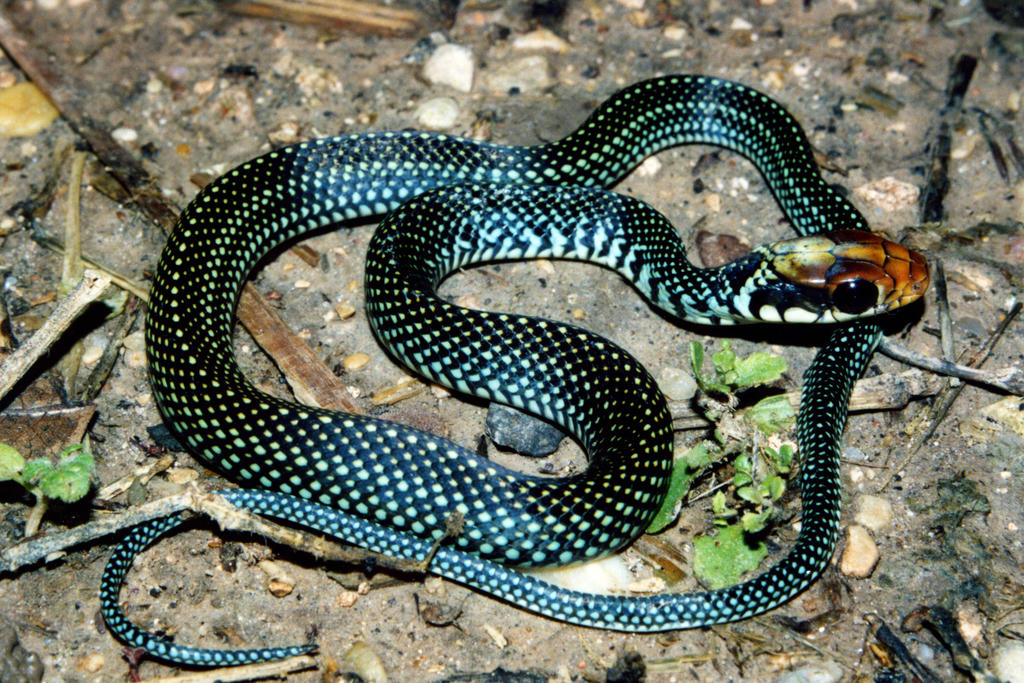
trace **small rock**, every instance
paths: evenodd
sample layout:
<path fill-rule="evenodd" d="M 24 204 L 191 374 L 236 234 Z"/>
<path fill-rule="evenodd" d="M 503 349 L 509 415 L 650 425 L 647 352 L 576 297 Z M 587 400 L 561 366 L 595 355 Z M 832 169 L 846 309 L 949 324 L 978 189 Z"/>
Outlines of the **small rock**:
<path fill-rule="evenodd" d="M 97 653 L 82 656 L 76 663 L 76 669 L 84 673 L 91 674 L 98 673 L 105 666 L 105 658 L 101 655 Z"/>
<path fill-rule="evenodd" d="M 837 683 L 842 680 L 843 670 L 838 663 L 831 661 L 813 663 L 782 674 L 775 683 Z"/>
<path fill-rule="evenodd" d="M 999 645 L 993 657 L 992 668 L 998 679 L 1007 683 L 1024 683 L 1024 642 L 1008 640 Z"/>
<path fill-rule="evenodd" d="M 367 683 L 387 683 L 388 679 L 385 668 L 381 660 L 374 650 L 363 641 L 356 641 L 347 652 L 343 655 L 342 660 L 355 668 L 358 675 Z"/>
<path fill-rule="evenodd" d="M 555 427 L 533 416 L 510 407 L 491 402 L 486 419 L 486 432 L 493 442 L 500 446 L 510 448 L 518 453 L 531 457 L 541 457 L 553 453 L 558 447 L 564 437 L 563 433 Z"/>
<path fill-rule="evenodd" d="M 421 103 L 415 112 L 414 116 L 421 126 L 434 130 L 446 130 L 454 126 L 458 118 L 460 111 L 459 103 L 451 97 L 435 97 Z"/>
<path fill-rule="evenodd" d="M 891 502 L 887 499 L 870 495 L 863 495 L 859 497 L 855 519 L 858 524 L 876 532 L 881 530 L 892 524 L 893 518 L 893 512 Z"/>
<path fill-rule="evenodd" d="M 335 310 L 338 316 L 343 319 L 348 319 L 355 315 L 356 311 L 355 307 L 350 302 L 344 301 L 337 304 L 336 303 Z"/>
<path fill-rule="evenodd" d="M 450 43 L 439 46 L 426 60 L 423 67 L 422 75 L 429 83 L 449 86 L 461 92 L 470 92 L 473 84 L 475 65 L 472 51 L 467 47 Z"/>
<path fill-rule="evenodd" d="M 342 361 L 342 365 L 347 369 L 352 370 L 358 369 L 366 365 L 370 361 L 370 357 L 364 353 L 355 353 L 348 356 Z"/>
<path fill-rule="evenodd" d="M 551 68 L 547 59 L 541 55 L 531 55 L 514 60 L 495 64 L 486 75 L 485 79 L 488 90 L 501 93 L 520 92 L 541 92 L 553 86 L 556 82 L 551 75 Z"/>
<path fill-rule="evenodd" d="M 878 562 L 880 557 L 877 546 L 866 529 L 859 525 L 851 525 L 847 531 L 847 542 L 840 563 L 840 569 L 843 574 L 852 578 L 866 578 L 870 576 Z"/>
<path fill-rule="evenodd" d="M 662 392 L 668 400 L 681 401 L 692 399 L 697 394 L 697 384 L 691 372 L 680 368 L 670 367 L 664 367 L 658 375 L 657 383 Z"/>
<path fill-rule="evenodd" d="M 104 349 L 103 345 L 92 345 L 85 349 L 81 358 L 81 362 L 85 365 L 93 365 L 102 357 Z"/>
<path fill-rule="evenodd" d="M 24 82 L 0 91 L 0 137 L 17 137 L 34 135 L 49 126 L 59 115 L 58 111 L 33 83 Z"/>
<path fill-rule="evenodd" d="M 513 48 L 521 50 L 545 50 L 560 53 L 567 53 L 570 49 L 572 45 L 548 29 L 544 28 L 539 29 L 515 38 L 512 42 Z"/>
<path fill-rule="evenodd" d="M 917 206 L 920 191 L 918 187 L 910 183 L 899 181 L 892 177 L 886 177 L 879 180 L 870 182 L 853 190 L 854 194 L 866 202 L 887 212 L 894 212 L 899 210 L 912 208 Z"/>

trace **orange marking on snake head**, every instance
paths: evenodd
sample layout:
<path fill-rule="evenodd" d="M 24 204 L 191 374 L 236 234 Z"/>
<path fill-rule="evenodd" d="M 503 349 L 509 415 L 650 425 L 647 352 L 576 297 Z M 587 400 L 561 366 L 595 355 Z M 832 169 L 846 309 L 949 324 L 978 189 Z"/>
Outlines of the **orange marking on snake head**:
<path fill-rule="evenodd" d="M 795 283 L 822 290 L 843 319 L 869 313 L 877 314 L 911 303 L 924 293 L 929 283 L 929 272 L 924 257 L 877 235 L 863 231 L 845 230 L 790 241 L 783 249 L 776 245 L 773 267 L 778 274 Z"/>

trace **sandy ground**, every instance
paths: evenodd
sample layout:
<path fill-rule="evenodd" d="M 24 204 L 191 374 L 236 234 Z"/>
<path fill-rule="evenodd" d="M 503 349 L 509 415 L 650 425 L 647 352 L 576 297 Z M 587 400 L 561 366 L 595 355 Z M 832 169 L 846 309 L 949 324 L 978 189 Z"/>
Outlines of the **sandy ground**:
<path fill-rule="evenodd" d="M 786 104 L 805 126 L 815 146 L 848 172 L 825 177 L 850 190 L 887 178 L 920 187 L 951 63 L 964 52 L 980 59 L 962 113 L 953 117 L 953 158 L 944 223 L 921 228 L 913 202 L 886 209 L 854 196 L 876 229 L 945 262 L 959 352 L 972 353 L 997 325 L 1020 282 L 1024 191 L 1019 172 L 1002 179 L 979 129 L 978 108 L 1018 135 L 1022 68 L 1009 51 L 1021 32 L 994 22 L 977 3 L 846 2 L 713 2 L 702 8 L 676 2 L 572 2 L 552 27 L 569 43 L 567 52 L 516 49 L 511 42 L 537 27 L 529 7 L 488 5 L 462 10 L 447 37 L 472 49 L 477 65 L 475 86 L 468 94 L 422 80 L 419 66 L 403 61 L 420 37 L 384 38 L 224 14 L 208 3 L 78 1 L 49 9 L 17 1 L 11 15 L 54 55 L 54 65 L 88 84 L 89 113 L 98 121 L 137 133 L 126 144 L 150 169 L 161 191 L 182 207 L 195 195 L 194 173 L 217 173 L 269 149 L 268 134 L 294 122 L 304 137 L 417 127 L 417 105 L 436 96 L 454 97 L 460 114 L 447 131 L 462 135 L 489 125 L 492 141 L 520 145 L 552 140 L 573 129 L 597 103 L 624 85 L 665 72 L 701 72 L 734 79 L 762 89 Z M 846 437 L 844 526 L 852 522 L 852 505 L 862 493 L 880 495 L 896 510 L 893 525 L 872 534 L 882 554 L 872 577 L 856 581 L 836 573 L 780 612 L 799 619 L 831 611 L 832 618 L 799 641 L 769 618 L 727 628 L 642 636 L 601 632 L 553 623 L 450 584 L 393 582 L 348 602 L 350 591 L 311 560 L 279 551 L 277 561 L 297 580 L 294 592 L 279 600 L 266 592 L 266 575 L 246 560 L 232 573 L 223 571 L 210 529 L 176 534 L 138 561 L 125 597 L 138 624 L 172 630 L 181 641 L 214 647 L 302 642 L 314 628 L 323 654 L 338 659 L 358 640 L 378 655 L 391 681 L 433 681 L 461 673 L 534 669 L 561 680 L 598 680 L 622 652 L 637 650 L 650 667 L 647 681 L 768 681 L 808 662 L 836 662 L 845 680 L 874 671 L 865 616 L 873 613 L 893 626 L 920 604 L 945 603 L 959 616 L 983 656 L 993 652 L 1019 617 L 1024 585 L 1022 460 L 1016 438 L 969 438 L 964 426 L 976 411 L 1002 397 L 968 386 L 926 446 L 883 492 L 879 487 L 920 428 L 921 401 L 901 411 L 853 416 Z M 447 297 L 475 296 L 482 306 L 572 320 L 621 344 L 653 371 L 687 366 L 687 341 L 698 338 L 716 350 L 724 337 L 656 315 L 617 275 L 581 265 L 522 263 L 461 274 L 444 286 Z M 308 243 L 327 258 L 317 269 L 286 251 L 253 277 L 260 290 L 281 293 L 280 312 L 333 367 L 355 352 L 371 360 L 343 377 L 365 399 L 404 376 L 373 340 L 362 311 L 362 255 L 372 230 L 361 228 L 318 235 Z M 49 681 L 119 681 L 127 674 L 118 644 L 98 626 L 97 586 L 114 539 L 72 552 L 61 562 L 0 578 L 0 611 L 18 627 L 24 645 L 44 657 Z M 698 172 L 704 191 L 695 192 L 694 164 L 709 148 L 681 148 L 659 154 L 660 169 L 628 176 L 617 189 L 641 197 L 666 213 L 691 245 L 698 220 L 709 232 L 734 235 L 751 245 L 788 236 L 781 214 L 754 168 L 732 153 Z M 148 458 L 129 442 L 160 422 L 139 357 L 127 354 L 100 395 L 93 432 L 99 483 L 109 483 Z M 84 250 L 141 283 L 154 266 L 165 236 L 137 213 L 87 189 L 83 200 Z M 76 139 L 60 120 L 34 137 L 0 140 L 0 210 L 6 212 L 44 182 L 60 150 Z M 60 260 L 15 229 L 0 247 L 5 296 L 30 303 L 55 290 Z M 483 431 L 482 407 L 426 391 L 399 407 L 438 416 L 454 440 L 474 447 Z M 770 347 L 791 364 L 783 389 L 795 387 L 815 350 L 801 334 L 752 329 L 734 343 L 741 354 Z M 554 83 L 542 90 L 498 91 L 486 86 L 494 73 L 527 54 L 545 59 Z M 900 341 L 918 352 L 939 354 L 934 298 L 930 297 Z M 949 480 L 969 480 L 992 510 L 944 518 Z M 15 488 L 0 488 L 0 543 L 16 540 L 28 509 Z M 151 498 L 181 489 L 191 470 L 205 487 L 222 481 L 183 453 L 176 466 L 185 476 L 159 477 L 148 486 Z M 691 554 L 690 538 L 712 526 L 706 499 L 662 537 Z M 254 381 L 287 392 L 268 360 L 239 332 L 239 356 Z M 907 636 L 912 649 L 949 680 L 956 680 L 947 655 L 929 634 Z M 1022 350 L 1020 321 L 1014 323 L 986 367 L 1019 364 Z M 462 608 L 452 626 L 430 626 L 417 612 L 416 598 Z M 869 86 L 888 93 L 903 105 L 890 113 L 856 104 Z M 14 332 L 23 338 L 54 303 L 43 303 L 20 312 Z M 40 223 L 50 234 L 60 234 L 67 205 L 63 192 Z M 273 554 L 251 538 L 239 537 L 247 560 Z M 879 354 L 869 374 L 906 369 Z M 330 314 L 338 302 L 350 302 L 358 312 L 346 321 Z M 101 344 L 111 324 L 90 331 L 85 345 Z M 691 431 L 677 434 L 680 451 L 703 436 Z M 144 677 L 170 674 L 159 664 L 144 663 Z M 0 57 L 0 74 L 18 75 L 17 66 Z M 252 75 L 228 75 L 232 65 L 252 66 Z M 792 533 L 775 535 L 777 557 Z M 319 672 L 292 675 L 293 680 L 314 681 Z M 61 526 L 58 512 L 44 526 Z M 840 599 L 830 607 L 828 585 Z"/>

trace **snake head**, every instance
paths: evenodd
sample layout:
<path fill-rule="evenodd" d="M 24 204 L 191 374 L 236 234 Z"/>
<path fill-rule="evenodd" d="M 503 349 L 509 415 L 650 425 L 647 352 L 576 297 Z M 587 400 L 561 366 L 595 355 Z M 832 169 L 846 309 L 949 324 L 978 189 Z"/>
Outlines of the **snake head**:
<path fill-rule="evenodd" d="M 760 274 L 769 284 L 763 293 L 751 293 L 751 313 L 764 320 L 785 320 L 793 322 L 840 322 L 884 313 L 917 300 L 926 291 L 930 278 L 924 257 L 900 245 L 864 231 L 844 230 L 775 243 L 764 248 L 764 264 Z"/>

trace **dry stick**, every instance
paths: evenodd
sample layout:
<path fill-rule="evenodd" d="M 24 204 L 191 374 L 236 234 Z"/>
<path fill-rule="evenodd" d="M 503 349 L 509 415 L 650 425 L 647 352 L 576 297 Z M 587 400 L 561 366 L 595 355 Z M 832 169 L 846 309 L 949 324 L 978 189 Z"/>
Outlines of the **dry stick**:
<path fill-rule="evenodd" d="M 342 562 L 358 566 L 370 562 L 376 567 L 384 567 L 406 572 L 420 573 L 420 563 L 353 548 L 317 535 L 270 522 L 245 509 L 234 506 L 215 493 L 192 491 L 133 507 L 127 512 L 109 516 L 65 531 L 48 534 L 19 543 L 0 551 L 0 571 L 12 572 L 81 544 L 116 533 L 154 519 L 185 511 L 199 512 L 213 519 L 223 529 L 248 532 L 268 540 L 308 553 L 321 560 Z"/>
<path fill-rule="evenodd" d="M 251 284 L 245 284 L 238 305 L 238 314 L 254 338 L 278 366 L 291 386 L 297 399 L 306 404 L 353 413 L 363 413 L 352 400 L 346 388 L 306 343 L 278 315 Z"/>
<path fill-rule="evenodd" d="M 315 658 L 307 655 L 303 655 L 284 660 L 259 664 L 253 664 L 212 670 L 171 677 L 165 677 L 152 680 L 158 683 L 228 683 L 268 678 L 284 678 L 290 673 L 318 667 L 318 663 Z"/>
<path fill-rule="evenodd" d="M 81 258 L 84 263 L 108 276 L 113 284 L 139 298 L 144 302 L 148 302 L 149 296 L 148 288 L 134 282 L 114 269 L 99 262 L 87 254 L 81 254 Z M 32 235 L 32 239 L 40 246 L 61 255 L 65 253 L 64 240 L 44 234 L 40 231 L 35 231 Z"/>
<path fill-rule="evenodd" d="M 911 444 L 907 454 L 898 466 L 894 467 L 888 479 L 881 485 L 880 490 L 884 491 L 894 480 L 916 454 L 921 447 L 935 432 L 938 426 L 966 385 L 962 384 L 955 387 L 947 387 L 932 409 L 931 424 L 928 430 Z M 1002 337 L 1009 326 L 1016 318 L 1024 307 L 1021 302 L 1017 302 L 990 337 L 984 346 L 971 360 L 968 365 L 972 367 L 979 366 L 985 362 L 996 344 Z"/>
<path fill-rule="evenodd" d="M 54 69 L 59 62 L 48 59 L 47 55 L 30 44 L 0 8 L 0 45 L 50 100 L 75 131 L 86 141 L 96 155 L 110 170 L 111 174 L 124 186 L 141 211 L 167 232 L 172 229 L 177 217 L 177 209 L 158 191 L 146 170 L 122 147 L 111 136 L 108 129 L 94 121 L 86 112 L 87 100 L 79 93 L 88 93 L 89 89 L 80 85 L 72 75 L 57 73 Z M 302 394 L 315 397 L 325 393 L 320 387 L 326 384 L 331 387 L 326 393 L 328 403 L 347 392 L 342 384 L 314 353 L 300 350 L 293 353 L 297 361 L 288 365 L 288 381 Z M 271 316 L 277 316 L 258 295 L 253 298 L 251 287 L 248 293 L 244 291 L 238 314 L 240 321 L 264 348 L 276 348 L 300 342 L 307 351 L 309 346 L 294 335 L 278 339 L 273 336 L 280 327 L 269 326 L 264 333 L 257 332 L 263 324 L 250 318 L 251 312 L 260 311 Z M 131 292 L 146 300 L 146 293 L 132 288 Z M 271 334 L 269 339 L 261 334 Z"/>
<path fill-rule="evenodd" d="M 86 270 L 81 281 L 56 308 L 41 328 L 15 352 L 8 357 L 0 367 L 0 400 L 2 400 L 13 387 L 69 326 L 88 305 L 100 297 L 111 283 L 110 278 L 96 271 Z"/>
<path fill-rule="evenodd" d="M 286 0 L 237 0 L 221 3 L 224 8 L 238 13 L 265 18 L 282 19 L 304 23 L 335 24 L 386 35 L 408 35 L 417 30 L 422 22 L 422 16 L 417 12 L 392 8 L 355 0 L 308 0 L 304 1 Z"/>
<path fill-rule="evenodd" d="M 80 211 L 81 190 L 86 156 L 84 152 L 76 151 L 72 156 L 72 164 L 70 176 L 65 226 L 65 249 L 62 261 L 62 271 L 59 292 L 62 297 L 80 281 L 84 270 L 84 266 L 81 255 L 81 234 Z M 77 393 L 76 388 L 77 378 L 84 349 L 81 340 L 77 339 L 60 363 L 60 369 L 68 395 L 73 396 Z"/>

